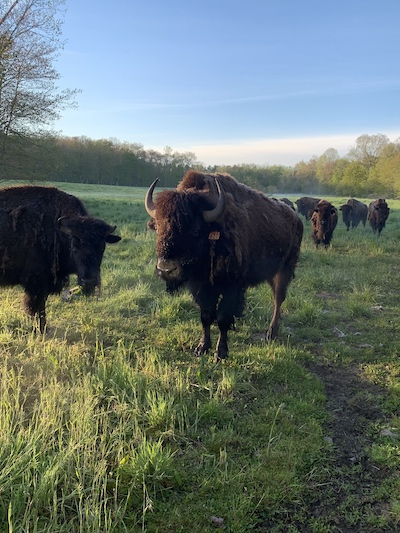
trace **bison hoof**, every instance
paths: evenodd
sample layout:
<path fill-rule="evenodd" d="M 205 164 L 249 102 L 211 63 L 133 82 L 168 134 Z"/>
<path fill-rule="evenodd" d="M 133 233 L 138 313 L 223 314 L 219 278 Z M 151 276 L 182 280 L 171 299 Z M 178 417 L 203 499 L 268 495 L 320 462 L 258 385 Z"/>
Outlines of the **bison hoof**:
<path fill-rule="evenodd" d="M 227 359 L 228 357 L 228 352 L 222 352 L 216 351 L 214 355 L 214 362 L 218 363 L 219 362 Z"/>
<path fill-rule="evenodd" d="M 277 336 L 275 332 L 274 331 L 269 329 L 266 334 L 265 336 L 265 340 L 266 342 L 270 342 L 276 339 Z"/>
<path fill-rule="evenodd" d="M 194 355 L 198 357 L 199 357 L 203 355 L 208 352 L 209 349 L 210 348 L 203 343 L 201 341 L 198 346 L 196 348 L 194 352 Z"/>

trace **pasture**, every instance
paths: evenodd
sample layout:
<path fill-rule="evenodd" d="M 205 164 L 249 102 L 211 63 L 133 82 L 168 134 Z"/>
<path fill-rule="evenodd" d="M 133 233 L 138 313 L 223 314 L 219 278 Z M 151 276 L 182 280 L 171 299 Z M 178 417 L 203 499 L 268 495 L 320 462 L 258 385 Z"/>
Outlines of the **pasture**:
<path fill-rule="evenodd" d="M 392 212 L 379 239 L 367 225 L 347 232 L 340 216 L 329 250 L 317 249 L 312 243 L 310 222 L 306 222 L 299 264 L 284 305 L 279 340 L 267 345 L 262 339 L 272 314 L 272 294 L 267 284 L 248 291 L 246 312 L 229 336 L 230 358 L 215 364 L 212 355 L 196 359 L 192 354 L 202 332 L 197 308 L 186 291 L 172 297 L 165 293 L 164 284 L 155 277 L 155 235 L 146 229 L 148 217 L 143 205 L 144 189 L 59 183 L 54 185 L 81 198 L 91 214 L 115 225 L 122 241 L 106 248 L 102 268 L 102 292 L 100 298 L 75 297 L 66 302 L 59 296 L 50 296 L 47 305 L 47 331 L 43 336 L 34 332 L 21 307 L 22 289 L 2 287 L 0 305 L 0 531 L 37 533 L 210 532 L 220 529 L 231 533 L 282 532 L 396 531 L 400 526 L 400 200 L 387 200 Z M 348 198 L 327 198 L 338 208 Z"/>

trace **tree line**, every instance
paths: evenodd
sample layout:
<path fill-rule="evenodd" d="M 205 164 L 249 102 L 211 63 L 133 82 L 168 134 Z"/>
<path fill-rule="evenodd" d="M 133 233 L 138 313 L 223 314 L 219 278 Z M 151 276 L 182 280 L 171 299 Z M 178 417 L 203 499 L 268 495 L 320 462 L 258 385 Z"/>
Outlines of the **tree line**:
<path fill-rule="evenodd" d="M 377 196 L 395 197 L 400 195 L 400 138 L 392 143 L 387 136 L 380 134 L 359 136 L 345 157 L 340 157 L 336 148 L 329 148 L 320 156 L 314 156 L 308 161 L 301 161 L 292 167 L 281 165 L 263 166 L 252 164 L 230 165 L 205 165 L 198 160 L 193 152 L 178 152 L 167 146 L 163 151 L 147 150 L 139 143 L 122 142 L 116 139 L 107 139 L 94 140 L 87 137 L 66 137 L 55 135 L 6 135 L 0 132 L 0 141 L 3 149 L 0 155 L 0 178 L 36 181 L 51 181 L 133 186 L 147 186 L 158 177 L 164 187 L 174 187 L 189 168 L 210 172 L 228 172 L 240 181 L 271 195 L 275 193 L 326 194 L 356 196 Z"/>
<path fill-rule="evenodd" d="M 139 143 L 128 143 L 113 139 L 94 140 L 86 137 L 64 137 L 50 132 L 51 125 L 61 114 L 64 109 L 75 106 L 76 89 L 59 90 L 57 85 L 60 75 L 54 67 L 55 60 L 65 44 L 61 39 L 65 0 L 0 0 L 0 179 L 16 179 L 36 181 L 61 181 L 114 185 L 147 186 L 158 176 L 163 186 L 175 186 L 187 169 L 192 168 L 210 172 L 217 171 L 228 172 L 239 180 L 267 193 L 332 194 L 359 196 L 379 196 L 394 197 L 400 195 L 400 138 L 392 143 L 386 135 L 361 135 L 345 157 L 340 157 L 336 148 L 329 148 L 320 156 L 315 156 L 308 161 L 299 161 L 293 168 L 281 165 L 263 166 L 252 164 L 207 166 L 200 162 L 192 152 L 180 153 L 167 146 L 163 152 L 147 150 Z"/>

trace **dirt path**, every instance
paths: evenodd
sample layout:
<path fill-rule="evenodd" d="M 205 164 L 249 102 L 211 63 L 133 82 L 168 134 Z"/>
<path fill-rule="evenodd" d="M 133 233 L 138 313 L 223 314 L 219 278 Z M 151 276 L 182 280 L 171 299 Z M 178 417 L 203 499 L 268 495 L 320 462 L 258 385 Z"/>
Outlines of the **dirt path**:
<path fill-rule="evenodd" d="M 387 513 L 385 506 L 374 497 L 374 489 L 382 483 L 386 474 L 384 469 L 371 461 L 369 457 L 369 450 L 374 440 L 373 425 L 382 422 L 385 418 L 379 406 L 379 398 L 384 395 L 384 391 L 363 379 L 362 372 L 355 366 L 331 366 L 312 364 L 308 369 L 323 382 L 327 399 L 327 408 L 332 417 L 326 428 L 327 440 L 332 440 L 333 452 L 332 461 L 329 465 L 330 478 L 326 485 L 318 489 L 319 496 L 312 506 L 311 513 L 331 526 L 335 532 L 346 533 L 350 532 L 375 533 L 386 531 L 397 531 L 395 524 L 386 529 L 365 525 L 365 514 L 380 516 Z"/>

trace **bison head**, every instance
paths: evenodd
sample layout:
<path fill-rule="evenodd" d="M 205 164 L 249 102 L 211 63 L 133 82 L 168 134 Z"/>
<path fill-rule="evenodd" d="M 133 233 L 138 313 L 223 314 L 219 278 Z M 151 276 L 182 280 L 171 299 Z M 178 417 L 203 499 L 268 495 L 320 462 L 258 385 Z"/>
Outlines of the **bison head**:
<path fill-rule="evenodd" d="M 116 228 L 99 219 L 88 216 L 80 216 L 78 217 L 61 217 L 58 221 L 58 226 L 60 231 L 67 236 L 69 245 L 71 268 L 72 272 L 77 274 L 79 284 L 82 288 L 85 295 L 90 295 L 94 294 L 95 288 L 100 285 L 101 281 L 100 270 L 103 254 L 105 249 L 106 243 L 116 243 L 122 238 L 113 234 Z"/>
<path fill-rule="evenodd" d="M 153 202 L 153 192 L 158 180 L 154 181 L 146 194 L 145 203 L 146 210 L 153 220 L 149 226 L 157 232 L 157 239 L 156 248 L 157 258 L 156 273 L 166 282 L 167 292 L 173 292 L 187 280 L 190 273 L 194 273 L 202 278 L 208 276 L 210 243 L 210 231 L 218 227 L 217 221 L 223 214 L 226 202 L 224 190 L 216 178 L 215 182 L 216 190 L 215 195 L 209 191 L 200 191 L 196 189 L 178 190 L 164 190 L 157 197 Z"/>

